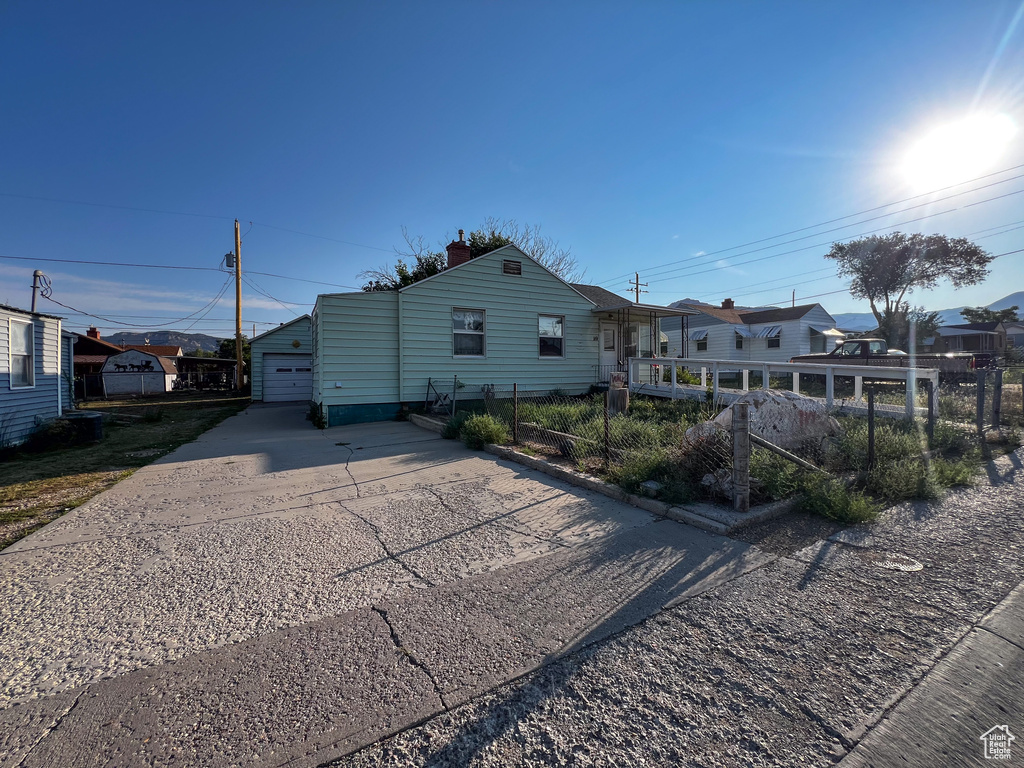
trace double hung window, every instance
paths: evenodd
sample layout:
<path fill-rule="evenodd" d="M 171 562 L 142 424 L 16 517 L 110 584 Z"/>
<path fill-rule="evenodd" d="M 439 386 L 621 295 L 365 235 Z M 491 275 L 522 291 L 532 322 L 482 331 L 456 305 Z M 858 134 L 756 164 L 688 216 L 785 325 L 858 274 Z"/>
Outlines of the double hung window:
<path fill-rule="evenodd" d="M 486 352 L 485 339 L 485 310 L 461 309 L 452 309 L 453 347 L 453 356 L 484 357 Z"/>
<path fill-rule="evenodd" d="M 10 389 L 34 387 L 34 323 L 11 319 L 9 328 L 10 332 Z"/>
<path fill-rule="evenodd" d="M 539 315 L 539 357 L 564 357 L 564 316 Z"/>

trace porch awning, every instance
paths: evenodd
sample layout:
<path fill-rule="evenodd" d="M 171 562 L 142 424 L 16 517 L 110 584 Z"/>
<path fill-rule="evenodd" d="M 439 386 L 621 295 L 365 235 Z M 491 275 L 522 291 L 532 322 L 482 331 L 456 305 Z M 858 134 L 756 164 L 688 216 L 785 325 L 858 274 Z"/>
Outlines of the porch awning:
<path fill-rule="evenodd" d="M 809 327 L 813 330 L 824 335 L 828 336 L 845 338 L 846 334 L 836 328 L 823 325 L 817 325 L 811 324 Z"/>
<path fill-rule="evenodd" d="M 757 331 L 755 335 L 756 338 L 775 338 L 779 336 L 781 331 L 781 326 L 768 326 Z"/>
<path fill-rule="evenodd" d="M 693 330 L 689 335 L 689 339 L 692 341 L 697 341 L 706 340 L 708 333 L 708 329 L 706 328 Z"/>
<path fill-rule="evenodd" d="M 747 328 L 743 326 L 732 326 L 736 334 L 744 338 L 753 338 L 753 333 Z"/>

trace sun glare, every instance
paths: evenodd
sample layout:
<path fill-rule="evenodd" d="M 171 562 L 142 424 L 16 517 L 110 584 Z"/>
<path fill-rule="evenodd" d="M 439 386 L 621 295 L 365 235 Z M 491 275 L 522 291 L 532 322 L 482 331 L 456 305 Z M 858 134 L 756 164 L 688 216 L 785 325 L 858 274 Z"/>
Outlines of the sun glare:
<path fill-rule="evenodd" d="M 1013 119 L 1004 114 L 979 114 L 936 128 L 912 147 L 905 158 L 902 169 L 906 180 L 919 192 L 931 191 L 973 178 L 995 169 L 1008 144 L 1018 131 Z"/>

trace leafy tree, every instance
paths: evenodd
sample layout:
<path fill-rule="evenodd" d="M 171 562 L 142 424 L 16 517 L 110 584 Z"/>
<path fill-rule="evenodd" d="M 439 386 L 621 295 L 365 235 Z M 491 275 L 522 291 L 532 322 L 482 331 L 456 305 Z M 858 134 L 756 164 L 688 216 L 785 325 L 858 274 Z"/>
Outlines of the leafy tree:
<path fill-rule="evenodd" d="M 926 351 L 923 344 L 924 339 L 933 336 L 942 323 L 941 318 L 938 312 L 930 312 L 921 307 L 910 307 L 907 302 L 903 302 L 895 311 L 885 317 L 883 321 L 879 326 L 878 333 L 888 340 L 891 347 L 909 352 L 913 351 L 920 352 Z M 914 344 L 910 344 L 911 328 L 914 328 Z"/>
<path fill-rule="evenodd" d="M 236 357 L 236 343 L 234 338 L 220 340 L 216 357 L 223 359 L 229 359 L 234 360 Z M 244 334 L 242 334 L 242 353 L 245 366 L 249 366 L 251 358 L 251 352 L 249 338 Z"/>
<path fill-rule="evenodd" d="M 963 238 L 951 238 L 941 235 L 906 234 L 897 232 L 883 236 L 873 236 L 845 243 L 835 243 L 826 257 L 836 261 L 839 275 L 851 278 L 850 291 L 855 298 L 867 299 L 880 329 L 891 346 L 897 346 L 900 340 L 899 329 L 907 325 L 910 309 L 905 297 L 914 290 L 935 288 L 942 279 L 947 279 L 956 287 L 977 284 L 988 275 L 988 265 L 994 258 L 978 246 Z"/>
<path fill-rule="evenodd" d="M 983 307 L 965 307 L 960 313 L 967 323 L 1008 322 L 1017 322 L 1019 319 L 1017 310 L 1020 308 L 1015 305 L 1008 308 L 996 311 Z"/>
<path fill-rule="evenodd" d="M 585 270 L 580 269 L 577 261 L 568 249 L 561 248 L 557 242 L 540 234 L 540 226 L 521 225 L 514 219 L 500 220 L 489 216 L 481 227 L 469 233 L 470 259 L 513 243 L 525 253 L 568 282 L 577 282 L 584 278 Z M 443 271 L 447 266 L 447 254 L 445 249 L 434 251 L 427 246 L 422 236 L 411 237 L 403 226 L 402 233 L 406 244 L 405 249 L 396 249 L 398 259 L 395 266 L 386 265 L 360 273 L 358 277 L 368 280 L 361 288 L 365 291 L 397 290 Z"/>

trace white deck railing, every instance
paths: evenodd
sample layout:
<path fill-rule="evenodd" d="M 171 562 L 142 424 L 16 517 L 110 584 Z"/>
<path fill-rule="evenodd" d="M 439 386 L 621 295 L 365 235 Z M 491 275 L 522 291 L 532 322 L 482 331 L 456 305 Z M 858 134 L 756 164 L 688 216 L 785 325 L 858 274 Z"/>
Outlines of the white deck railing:
<path fill-rule="evenodd" d="M 939 373 L 937 369 L 879 366 L 722 360 L 711 360 L 687 358 L 630 358 L 628 364 L 628 380 L 630 391 L 641 391 L 660 396 L 676 398 L 690 396 L 694 391 L 705 392 L 710 383 L 716 403 L 721 389 L 730 392 L 749 392 L 749 375 L 752 370 L 761 373 L 762 389 L 769 389 L 770 374 L 792 374 L 792 391 L 799 394 L 801 374 L 825 376 L 826 385 L 825 400 L 826 407 L 832 408 L 834 404 L 834 382 L 836 376 L 854 378 L 854 401 L 863 401 L 863 379 L 901 381 L 906 382 L 906 414 L 911 417 L 915 414 L 915 398 L 917 381 L 931 381 L 933 393 L 937 391 Z M 700 387 L 677 383 L 677 367 L 700 372 Z M 719 380 L 723 373 L 741 373 L 742 384 L 740 390 L 720 388 Z M 670 381 L 665 383 L 661 371 L 662 366 L 670 367 Z M 934 409 L 937 402 L 937 397 L 932 399 Z M 640 372 L 647 369 L 646 376 Z"/>

